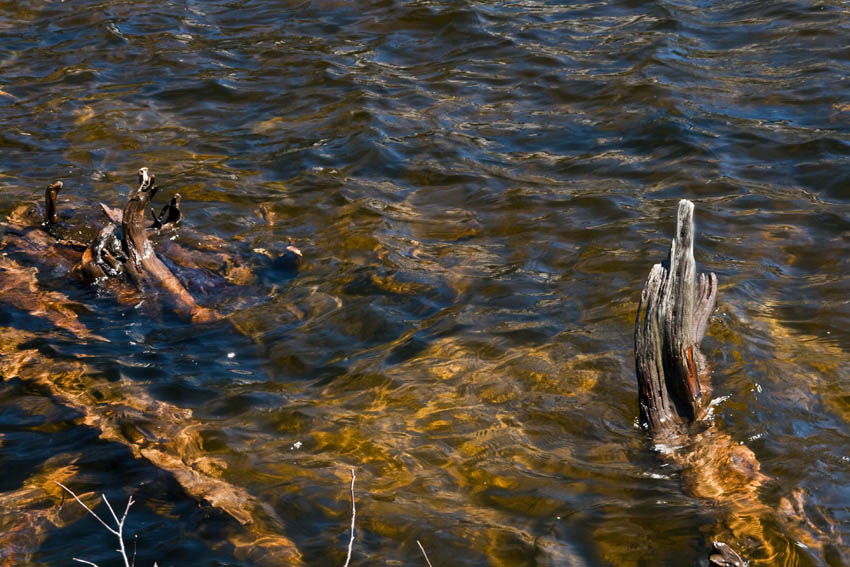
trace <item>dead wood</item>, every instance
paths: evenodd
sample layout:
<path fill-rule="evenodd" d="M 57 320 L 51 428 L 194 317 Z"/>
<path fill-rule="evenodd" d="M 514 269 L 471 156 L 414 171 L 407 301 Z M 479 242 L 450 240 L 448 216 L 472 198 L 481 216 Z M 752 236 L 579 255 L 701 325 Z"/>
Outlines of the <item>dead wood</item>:
<path fill-rule="evenodd" d="M 729 437 L 710 428 L 699 433 L 690 427 L 704 418 L 710 395 L 709 368 L 700 347 L 716 297 L 717 283 L 715 274 L 697 274 L 693 251 L 694 238 L 693 203 L 682 199 L 678 207 L 676 231 L 666 261 L 653 266 L 644 286 L 635 323 L 635 356 L 641 423 L 651 433 L 662 456 L 680 466 L 689 492 L 695 496 L 722 503 L 732 509 L 742 504 L 747 508 L 758 502 L 757 491 L 764 479 L 754 455 L 746 446 L 735 445 Z M 745 562 L 726 543 L 714 542 L 715 552 L 709 559 L 715 565 L 743 566 Z M 707 435 L 713 438 L 708 443 L 699 438 Z"/>
<path fill-rule="evenodd" d="M 63 183 L 61 181 L 57 181 L 47 187 L 45 193 L 45 215 L 44 222 L 47 226 L 58 222 L 57 206 L 56 202 L 58 193 L 63 187 Z"/>
<path fill-rule="evenodd" d="M 686 426 L 702 418 L 704 406 L 710 396 L 709 369 L 700 347 L 715 300 L 717 288 L 716 275 L 697 274 L 693 252 L 694 225 L 693 220 L 693 203 L 683 199 L 679 204 L 676 232 L 667 260 L 653 267 L 643 289 L 635 326 L 635 355 L 640 407 L 640 420 L 657 439 L 681 434 Z"/>
<path fill-rule="evenodd" d="M 158 255 L 169 262 L 174 274 L 186 289 L 198 289 L 203 292 L 210 288 L 216 288 L 224 282 L 239 285 L 244 285 L 253 281 L 254 275 L 238 256 L 232 253 L 228 242 L 222 238 L 196 231 L 189 227 L 181 226 L 179 232 L 162 237 L 159 233 L 162 228 L 176 225 L 182 218 L 182 212 L 179 207 L 181 198 L 179 194 L 175 194 L 169 203 L 163 207 L 159 216 L 152 212 L 154 224 L 149 227 L 149 237 L 160 237 L 153 243 Z M 123 221 L 123 211 L 100 203 L 101 209 L 109 220 L 117 226 L 121 226 Z M 122 254 L 117 254 L 113 246 L 108 248 L 113 257 L 126 261 Z M 116 272 L 123 272 L 123 268 L 115 268 Z M 90 257 L 95 259 L 94 247 Z M 107 262 L 111 265 L 111 261 L 107 258 Z"/>
<path fill-rule="evenodd" d="M 356 508 L 354 491 L 355 475 L 355 470 L 350 468 L 351 476 L 351 484 L 350 488 L 352 508 L 351 522 L 350 533 L 350 537 L 347 552 L 347 556 L 343 567 L 348 567 L 352 556 L 353 545 L 355 540 L 355 530 Z"/>
<path fill-rule="evenodd" d="M 289 243 L 283 254 L 278 257 L 274 260 L 275 268 L 291 272 L 297 272 L 301 265 L 302 264 L 303 256 L 302 252 L 295 246 L 293 240 L 289 238 Z"/>
<path fill-rule="evenodd" d="M 60 291 L 46 290 L 39 283 L 40 272 L 67 272 L 81 257 L 83 248 L 59 241 L 49 233 L 44 222 L 57 217 L 56 194 L 62 186 L 61 182 L 56 182 L 47 188 L 44 216 L 35 206 L 24 205 L 15 209 L 8 217 L 0 246 L 0 302 L 28 312 L 33 316 L 46 319 L 53 324 L 70 332 L 80 339 L 107 340 L 91 332 L 79 319 L 77 313 L 85 309 L 82 305 L 73 301 Z"/>
<path fill-rule="evenodd" d="M 193 417 L 191 411 L 154 399 L 141 387 L 126 379 L 111 381 L 98 377 L 98 372 L 79 360 L 54 359 L 35 349 L 27 346 L 37 335 L 12 328 L 0 328 L 0 377 L 7 379 L 16 378 L 46 390 L 58 402 L 83 414 L 82 422 L 98 431 L 102 439 L 126 445 L 136 457 L 145 459 L 157 467 L 171 473 L 187 494 L 224 512 L 236 520 L 240 526 L 227 533 L 226 538 L 234 547 L 237 555 L 257 554 L 257 564 L 276 565 L 299 565 L 302 559 L 294 543 L 286 537 L 284 523 L 270 506 L 251 495 L 245 489 L 226 481 L 226 463 L 205 454 L 203 436 L 205 425 Z"/>
<path fill-rule="evenodd" d="M 80 262 L 73 268 L 72 272 L 85 282 L 93 282 L 102 281 L 108 278 L 118 278 L 124 274 L 124 264 L 127 258 L 123 251 L 121 242 L 115 235 L 116 224 L 109 222 L 101 231 L 97 238 L 84 250 Z"/>
<path fill-rule="evenodd" d="M 193 322 L 205 322 L 219 319 L 220 315 L 209 309 L 199 306 L 191 295 L 156 254 L 148 235 L 145 219 L 145 215 L 150 201 L 158 189 L 155 182 L 155 177 L 149 174 L 147 168 L 140 168 L 140 187 L 131 195 L 124 209 L 122 217 L 123 241 L 123 250 L 127 257 L 125 264 L 125 272 L 136 286 L 148 292 L 161 293 L 173 307 L 178 316 Z"/>
<path fill-rule="evenodd" d="M 181 194 L 175 193 L 172 197 L 169 203 L 162 207 L 162 208 L 158 216 L 152 208 L 151 213 L 154 222 L 150 228 L 159 229 L 168 224 L 175 225 L 182 219 L 182 213 L 180 209 Z"/>
<path fill-rule="evenodd" d="M 822 550 L 829 538 L 805 516 L 801 491 L 792 492 L 792 499 L 782 498 L 778 512 L 765 504 L 759 498 L 760 488 L 771 479 L 760 472 L 760 465 L 752 450 L 713 426 L 707 411 L 711 389 L 708 364 L 699 347 L 707 327 L 718 289 L 715 274 L 697 274 L 693 253 L 694 234 L 693 203 L 683 199 L 679 204 L 676 231 L 667 260 L 653 267 L 643 289 L 635 325 L 635 352 L 641 423 L 651 434 L 660 457 L 680 470 L 684 487 L 689 494 L 708 503 L 720 513 L 712 537 L 714 550 L 709 559 L 711 565 L 741 567 L 747 564 L 730 546 L 715 539 L 722 538 L 744 545 L 756 565 L 773 565 L 777 557 L 796 554 L 796 547 L 788 542 L 805 542 L 805 549 Z M 784 542 L 770 531 L 778 523 L 789 538 Z"/>

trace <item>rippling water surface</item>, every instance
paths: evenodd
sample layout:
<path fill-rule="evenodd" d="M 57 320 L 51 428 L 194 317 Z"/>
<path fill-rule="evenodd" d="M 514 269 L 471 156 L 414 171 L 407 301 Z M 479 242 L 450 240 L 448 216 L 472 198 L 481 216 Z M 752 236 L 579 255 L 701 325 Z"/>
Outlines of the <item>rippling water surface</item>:
<path fill-rule="evenodd" d="M 123 205 L 141 165 L 156 173 L 164 195 L 183 194 L 183 229 L 226 240 L 226 252 L 254 275 L 206 286 L 204 265 L 188 275 L 199 302 L 229 315 L 220 322 L 191 326 L 151 300 L 139 307 L 41 266 L 37 291 L 64 292 L 84 326 L 109 341 L 84 340 L 21 307 L 3 304 L 4 380 L 0 387 L 0 528 L 19 537 L 0 556 L 9 565 L 67 565 L 73 557 L 115 566 L 115 541 L 93 520 L 76 513 L 47 480 L 59 479 L 90 499 L 102 491 L 121 506 L 134 493 L 127 531 L 137 535 L 138 565 L 276 565 L 290 561 L 269 542 L 291 542 L 307 565 L 343 565 L 348 541 L 350 468 L 356 470 L 357 529 L 351 564 L 423 565 L 420 540 L 434 566 L 624 566 L 705 564 L 711 540 L 719 536 L 761 565 L 850 565 L 850 204 L 850 9 L 845 2 L 393 2 L 139 1 L 0 1 L 0 215 L 37 200 L 49 181 L 64 180 L 65 211 L 80 203 Z M 717 429 L 753 450 L 769 480 L 757 491 L 758 506 L 702 499 L 678 470 L 655 456 L 638 420 L 631 333 L 640 292 L 649 268 L 666 255 L 678 199 L 694 200 L 698 230 L 695 254 L 700 269 L 717 272 L 721 290 L 703 349 L 713 365 Z M 282 254 L 290 237 L 306 255 L 298 277 L 269 268 L 266 254 Z M 230 507 L 205 500 L 187 471 L 200 471 L 234 500 Z M 10 364 L 22 352 L 32 353 L 28 367 Z M 151 452 L 161 446 L 174 462 Z M 176 242 L 198 239 L 178 231 Z"/>

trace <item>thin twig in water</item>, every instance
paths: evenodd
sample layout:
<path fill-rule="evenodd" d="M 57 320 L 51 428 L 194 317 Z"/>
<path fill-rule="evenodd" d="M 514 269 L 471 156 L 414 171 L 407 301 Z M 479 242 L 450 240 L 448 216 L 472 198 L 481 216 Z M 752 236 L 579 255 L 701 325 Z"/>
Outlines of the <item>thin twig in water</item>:
<path fill-rule="evenodd" d="M 428 566 L 428 567 L 432 567 L 426 552 L 419 540 L 415 540 L 420 549 L 425 559 Z"/>
<path fill-rule="evenodd" d="M 354 532 L 356 512 L 354 491 L 355 475 L 353 467 L 351 470 L 351 485 L 350 490 L 352 506 L 351 527 L 350 541 L 349 542 L 347 556 L 344 567 L 348 567 L 351 558 L 354 540 L 355 540 Z"/>
<path fill-rule="evenodd" d="M 130 563 L 127 556 L 123 538 L 123 529 L 130 508 L 134 502 L 132 496 L 129 497 L 124 513 L 120 521 L 112 508 L 105 495 L 101 495 L 117 525 L 117 530 L 108 525 L 104 520 L 93 511 L 72 491 L 61 483 L 53 481 L 59 486 L 70 494 L 86 511 L 100 522 L 104 527 L 118 538 L 119 542 L 119 548 L 117 551 L 121 554 L 125 567 L 130 567 Z M 75 558 L 72 558 L 76 561 L 97 567 L 97 565 L 91 562 Z"/>

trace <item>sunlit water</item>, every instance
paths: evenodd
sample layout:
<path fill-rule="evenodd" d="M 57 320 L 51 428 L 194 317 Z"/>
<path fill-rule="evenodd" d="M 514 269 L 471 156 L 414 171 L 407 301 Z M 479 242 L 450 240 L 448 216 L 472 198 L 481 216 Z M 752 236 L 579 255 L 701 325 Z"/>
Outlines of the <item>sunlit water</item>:
<path fill-rule="evenodd" d="M 763 540 L 751 541 L 749 528 L 726 538 L 761 565 L 850 565 L 850 279 L 850 90 L 850 9 L 843 2 L 482 2 L 44 1 L 0 3 L 0 215 L 39 199 L 45 184 L 61 178 L 73 203 L 123 205 L 143 164 L 157 174 L 164 195 L 182 193 L 186 228 L 223 238 L 255 275 L 248 283 L 196 290 L 199 302 L 228 314 L 224 321 L 193 327 L 151 301 L 137 309 L 61 273 L 39 272 L 41 289 L 67 293 L 88 329 L 111 342 L 82 340 L 23 310 L 3 304 L 0 326 L 30 333 L 7 349 L 36 349 L 49 375 L 62 365 L 79 364 L 81 390 L 117 406 L 141 395 L 170 408 L 190 409 L 194 443 L 182 454 L 210 457 L 215 475 L 283 520 L 267 530 L 293 541 L 308 566 L 342 566 L 348 545 L 350 468 L 356 471 L 357 530 L 351 565 L 424 565 L 419 539 L 434 566 L 638 566 L 706 564 L 710 542 L 748 517 L 697 497 L 676 469 L 655 456 L 638 420 L 631 336 L 640 290 L 651 266 L 665 256 L 679 198 L 696 202 L 698 266 L 720 278 L 718 302 L 703 348 L 714 369 L 717 428 L 753 450 L 769 480 L 757 495 L 767 511 L 798 494 L 806 519 L 788 523 L 780 512 L 755 514 Z M 31 544 L 8 564 L 61 565 L 78 556 L 103 566 L 118 565 L 114 537 L 63 503 L 63 521 L 35 522 L 61 501 L 12 498 L 50 474 L 81 492 L 105 493 L 120 506 L 134 493 L 127 531 L 139 535 L 137 566 L 275 565 L 277 557 L 241 550 L 233 540 L 255 532 L 186 490 L 177 477 L 86 420 L 82 409 L 21 373 L 0 384 L 0 523 Z M 306 255 L 297 278 L 269 269 L 260 248 L 280 255 L 291 238 Z M 261 206 L 275 213 L 274 225 L 262 220 Z"/>

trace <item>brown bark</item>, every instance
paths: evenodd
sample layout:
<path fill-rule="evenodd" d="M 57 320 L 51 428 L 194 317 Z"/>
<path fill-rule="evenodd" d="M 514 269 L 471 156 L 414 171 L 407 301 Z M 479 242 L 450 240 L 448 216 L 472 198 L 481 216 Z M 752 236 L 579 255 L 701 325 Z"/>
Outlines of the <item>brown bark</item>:
<path fill-rule="evenodd" d="M 45 193 L 45 217 L 44 221 L 45 225 L 57 224 L 58 220 L 56 201 L 58 193 L 63 187 L 63 183 L 61 181 L 57 181 L 47 187 Z"/>

